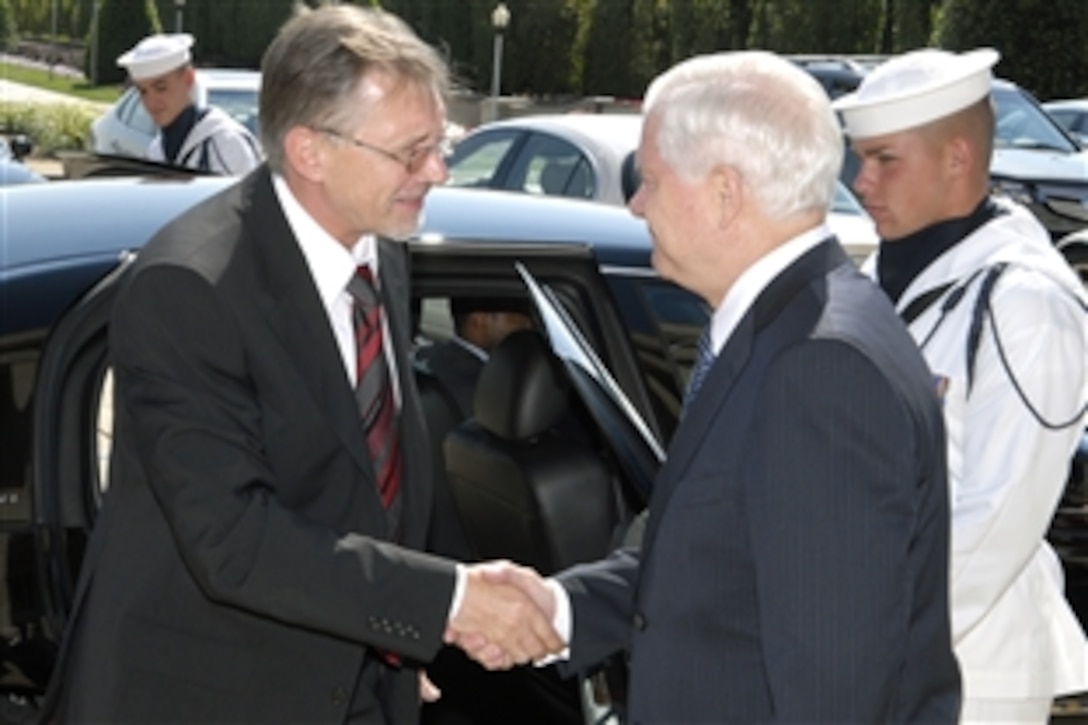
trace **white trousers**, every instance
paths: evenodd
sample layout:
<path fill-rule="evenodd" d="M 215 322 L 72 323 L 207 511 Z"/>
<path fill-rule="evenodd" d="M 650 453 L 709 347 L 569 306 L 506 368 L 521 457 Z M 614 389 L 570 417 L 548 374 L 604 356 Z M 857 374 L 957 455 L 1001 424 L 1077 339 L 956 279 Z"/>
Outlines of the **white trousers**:
<path fill-rule="evenodd" d="M 970 723 L 976 725 L 987 723 L 1016 723 L 1042 725 L 1048 723 L 1053 702 L 1051 698 L 1042 698 L 1038 699 L 976 699 L 964 700 L 961 711 L 960 722 L 964 724 Z"/>

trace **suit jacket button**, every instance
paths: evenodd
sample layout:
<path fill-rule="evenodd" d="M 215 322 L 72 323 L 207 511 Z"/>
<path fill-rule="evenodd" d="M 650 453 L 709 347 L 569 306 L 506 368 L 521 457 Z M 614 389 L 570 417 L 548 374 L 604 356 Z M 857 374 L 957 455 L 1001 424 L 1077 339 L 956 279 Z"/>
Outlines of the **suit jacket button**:
<path fill-rule="evenodd" d="M 633 619 L 633 625 L 635 629 L 640 631 L 645 630 L 647 624 L 645 616 L 640 612 L 636 612 Z"/>
<path fill-rule="evenodd" d="M 348 696 L 346 690 L 342 687 L 339 686 L 334 688 L 331 694 L 331 700 L 333 705 L 340 706 L 347 704 Z"/>

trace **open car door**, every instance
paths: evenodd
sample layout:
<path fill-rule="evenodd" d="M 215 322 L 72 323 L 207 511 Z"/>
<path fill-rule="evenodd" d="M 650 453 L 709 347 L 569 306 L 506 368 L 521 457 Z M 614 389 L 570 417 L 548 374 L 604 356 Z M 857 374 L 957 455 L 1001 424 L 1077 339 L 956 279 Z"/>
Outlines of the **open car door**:
<path fill-rule="evenodd" d="M 630 491 L 642 509 L 648 503 L 654 478 L 665 457 L 664 448 L 566 312 L 551 289 L 537 281 L 523 264 L 517 263 L 516 268 L 529 290 L 553 351 L 563 363 L 572 385 L 604 435 L 625 475 Z"/>

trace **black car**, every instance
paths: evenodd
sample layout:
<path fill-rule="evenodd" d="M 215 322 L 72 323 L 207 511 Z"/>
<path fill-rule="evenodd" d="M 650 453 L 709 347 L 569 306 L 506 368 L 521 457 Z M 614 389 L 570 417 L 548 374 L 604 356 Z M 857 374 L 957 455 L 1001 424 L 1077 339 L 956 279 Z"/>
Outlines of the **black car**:
<path fill-rule="evenodd" d="M 441 188 L 428 196 L 425 227 L 411 243 L 414 297 L 419 310 L 418 345 L 450 336 L 449 300 L 459 295 L 534 298 L 539 332 L 549 340 L 570 379 L 548 395 L 568 400 L 565 429 L 580 431 L 576 439 L 548 438 L 538 445 L 558 445 L 563 457 L 582 462 L 560 491 L 538 489 L 545 475 L 528 464 L 516 483 L 504 474 L 481 479 L 457 473 L 457 455 L 435 461 L 436 473 L 453 472 L 436 504 L 436 549 L 465 559 L 516 558 L 547 572 L 606 554 L 644 504 L 663 446 L 675 427 L 698 332 L 709 316 L 704 302 L 655 276 L 649 269 L 650 242 L 644 224 L 621 208 L 509 193 Z M 0 470 L 0 573 L 5 586 L 0 592 L 0 689 L 33 705 L 48 681 L 71 602 L 84 548 L 109 478 L 112 400 L 106 352 L 109 312 L 117 284 L 142 244 L 167 220 L 232 182 L 221 178 L 106 177 L 0 190 L 5 219 L 0 275 L 0 422 L 4 435 Z M 517 693 L 522 713 L 546 713 L 552 722 L 582 722 L 588 707 L 600 716 L 609 705 L 588 705 L 577 682 L 561 682 L 551 670 L 530 670 L 488 680 L 491 704 L 502 693 Z M 443 439 L 467 435 L 421 370 L 421 384 L 438 452 Z M 504 448 L 536 445 L 488 433 L 482 446 L 491 446 L 495 465 L 509 465 Z M 495 390 L 493 395 L 517 399 L 525 390 Z M 446 687 L 450 708 L 463 688 Z"/>
<path fill-rule="evenodd" d="M 565 373 L 541 388 L 503 386 L 503 374 L 477 394 L 538 414 L 531 401 L 542 394 L 552 402 L 547 434 L 524 440 L 459 419 L 422 369 L 418 376 L 433 440 L 437 475 L 434 550 L 468 560 L 504 557 L 530 564 L 546 573 L 601 556 L 628 536 L 647 500 L 654 475 L 677 422 L 698 334 L 710 315 L 704 301 L 657 277 L 650 266 L 651 244 L 644 223 L 617 207 L 515 193 L 439 188 L 427 198 L 425 228 L 411 241 L 412 293 L 418 308 L 417 344 L 426 345 L 450 335 L 449 300 L 462 295 L 529 298 L 534 304 L 540 345 L 516 352 Z M 8 698 L 0 720 L 30 716 L 53 668 L 86 543 L 109 479 L 111 404 L 107 345 L 110 308 L 118 282 L 143 243 L 166 221 L 232 182 L 223 178 L 113 177 L 0 189 L 0 206 L 5 210 L 0 267 L 0 561 L 0 689 Z M 476 716 L 473 708 L 500 709 L 506 721 L 568 723 L 615 721 L 622 712 L 623 664 L 616 661 L 578 681 L 560 680 L 550 668 L 522 668 L 500 675 L 483 674 L 450 650 L 439 657 L 434 675 L 466 686 L 446 686 L 442 707 Z M 1085 580 L 1081 552 L 1062 544 L 1072 578 Z M 514 365 L 500 345 L 488 365 Z M 557 480 L 552 462 L 562 460 L 564 474 Z M 429 722 L 447 723 L 440 709 Z"/>

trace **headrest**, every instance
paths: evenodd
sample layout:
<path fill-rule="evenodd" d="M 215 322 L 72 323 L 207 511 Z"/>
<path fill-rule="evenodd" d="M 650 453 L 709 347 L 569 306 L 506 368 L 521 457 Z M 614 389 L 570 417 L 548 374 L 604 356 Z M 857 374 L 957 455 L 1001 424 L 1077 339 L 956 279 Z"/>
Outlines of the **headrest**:
<path fill-rule="evenodd" d="M 116 58 L 118 66 L 125 68 L 132 80 L 137 81 L 160 76 L 185 65 L 191 61 L 190 49 L 194 41 L 193 36 L 186 33 L 179 34 L 157 34 L 146 37 L 130 50 Z"/>
<path fill-rule="evenodd" d="M 563 195 L 572 174 L 573 164 L 561 159 L 553 159 L 545 164 L 540 173 L 539 182 L 544 192 L 550 195 Z"/>
<path fill-rule="evenodd" d="M 910 52 L 887 61 L 867 75 L 854 93 L 842 96 L 833 102 L 832 107 L 842 114 L 847 135 L 854 139 L 862 139 L 894 133 L 917 127 L 951 115 L 986 97 L 990 93 L 992 81 L 991 69 L 999 60 L 1000 54 L 992 48 L 983 48 L 961 54 L 928 48 Z"/>
<path fill-rule="evenodd" d="M 474 400 L 474 410 L 476 421 L 496 436 L 511 440 L 528 440 L 538 436 L 558 423 L 567 411 L 569 396 L 569 383 L 560 363 L 539 333 L 529 330 L 521 330 L 510 334 L 493 350 L 479 377 Z"/>

